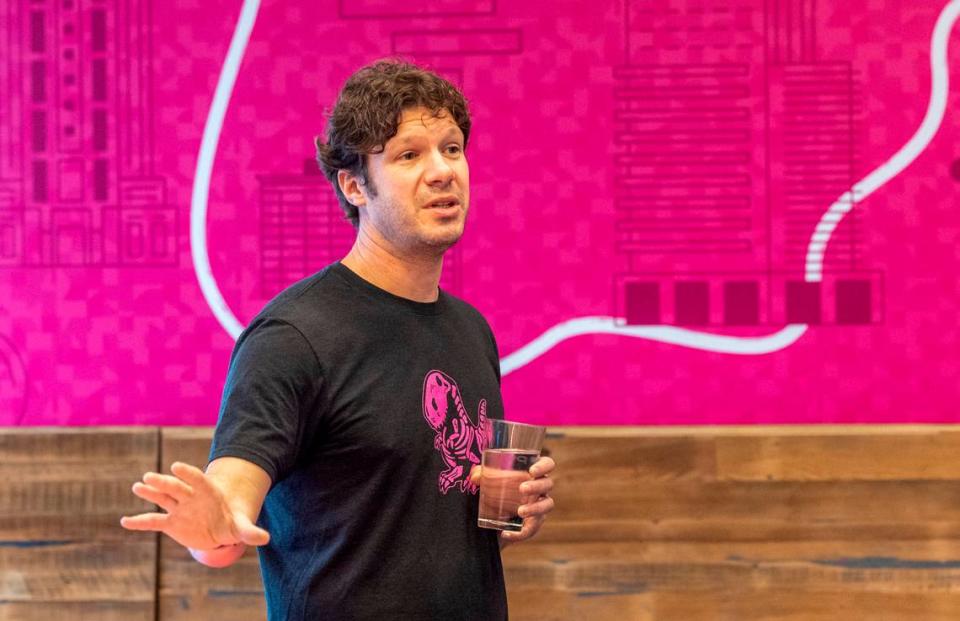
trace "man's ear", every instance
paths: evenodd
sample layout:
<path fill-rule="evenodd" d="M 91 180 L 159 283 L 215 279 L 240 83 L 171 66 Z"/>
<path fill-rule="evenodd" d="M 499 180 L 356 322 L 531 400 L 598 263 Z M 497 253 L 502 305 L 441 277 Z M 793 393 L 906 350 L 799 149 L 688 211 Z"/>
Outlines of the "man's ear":
<path fill-rule="evenodd" d="M 337 177 L 338 185 L 349 203 L 357 207 L 365 205 L 366 201 L 366 197 L 362 189 L 362 185 L 359 177 L 344 169 L 339 169 Z"/>

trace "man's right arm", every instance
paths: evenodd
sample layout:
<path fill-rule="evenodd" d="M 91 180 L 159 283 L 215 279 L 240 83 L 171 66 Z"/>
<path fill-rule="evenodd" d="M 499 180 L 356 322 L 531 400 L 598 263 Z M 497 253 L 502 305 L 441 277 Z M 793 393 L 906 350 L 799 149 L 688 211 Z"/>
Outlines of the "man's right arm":
<path fill-rule="evenodd" d="M 230 457 L 222 457 L 212 461 L 206 468 L 206 476 L 220 489 L 231 508 L 245 517 L 251 524 L 255 524 L 272 481 L 267 472 L 258 465 L 240 458 Z M 222 546 L 210 550 L 188 549 L 194 559 L 207 566 L 219 568 L 231 565 L 244 554 L 248 544 L 241 542 Z M 266 540 L 256 545 L 263 545 L 269 541 L 269 534 Z"/>
<path fill-rule="evenodd" d="M 183 463 L 172 464 L 171 475 L 148 473 L 132 489 L 136 495 L 158 505 L 165 513 L 153 513 L 124 518 L 120 523 L 127 529 L 163 532 L 188 549 L 199 562 L 216 568 L 230 565 L 243 555 L 247 545 L 266 545 L 271 535 L 254 525 L 274 478 L 282 478 L 297 460 L 302 424 L 301 415 L 307 403 L 312 403 L 321 375 L 318 360 L 311 345 L 296 327 L 283 320 L 266 318 L 251 323 L 238 340 L 231 358 L 230 369 L 224 388 L 219 418 L 211 447 L 212 459 L 205 471 Z"/>
<path fill-rule="evenodd" d="M 270 476 L 259 466 L 243 459 L 232 457 L 223 457 L 212 461 L 204 472 L 193 466 L 178 462 L 171 466 L 172 476 L 149 472 L 132 488 L 136 495 L 159 506 L 166 513 L 148 513 L 123 518 L 120 523 L 125 529 L 163 532 L 189 549 L 192 556 L 201 563 L 213 567 L 226 567 L 242 556 L 247 545 L 264 545 L 269 542 L 269 533 L 254 525 L 271 484 Z"/>

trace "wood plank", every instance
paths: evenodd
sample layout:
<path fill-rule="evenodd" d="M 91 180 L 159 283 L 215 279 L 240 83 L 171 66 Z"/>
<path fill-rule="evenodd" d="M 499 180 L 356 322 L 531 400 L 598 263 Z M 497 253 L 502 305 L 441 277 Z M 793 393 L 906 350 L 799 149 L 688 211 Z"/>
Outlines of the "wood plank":
<path fill-rule="evenodd" d="M 549 588 L 533 589 L 517 589 L 508 584 L 508 608 L 510 621 L 567 621 L 578 620 L 601 621 L 665 621 L 666 617 L 654 616 L 655 598 L 659 595 L 647 593 L 628 593 L 606 594 L 595 596 L 583 596 L 575 593 L 558 591 Z M 703 616 L 699 619 L 716 621 L 717 617 Z M 753 617 L 744 617 L 736 621 L 754 621 Z M 690 616 L 684 621 L 695 621 L 698 617 Z"/>
<path fill-rule="evenodd" d="M 955 427 L 908 427 L 899 436 L 884 428 L 848 427 L 811 430 L 751 428 L 665 429 L 647 436 L 627 428 L 619 438 L 606 429 L 580 428 L 552 432 L 545 445 L 559 465 L 555 475 L 557 508 L 541 536 L 551 541 L 676 540 L 750 539 L 827 540 L 842 536 L 857 539 L 908 538 L 913 539 L 960 536 L 958 492 L 954 483 L 960 476 L 958 466 L 942 466 L 960 447 L 960 434 Z M 906 447 L 897 452 L 898 442 Z"/>
<path fill-rule="evenodd" d="M 221 621 L 225 619 L 266 620 L 266 609 L 256 552 L 250 549 L 242 559 L 232 566 L 224 569 L 214 569 L 203 566 L 192 559 L 187 552 L 170 540 L 161 545 L 161 575 L 158 605 L 158 621 Z"/>
<path fill-rule="evenodd" d="M 584 619 L 592 621 L 844 621 L 852 620 L 889 621 L 954 621 L 960 611 L 960 595 L 952 593 L 897 594 L 875 593 L 810 592 L 797 590 L 773 591 L 758 594 L 723 591 L 705 591 L 692 594 L 682 592 L 597 594 L 585 595 L 558 592 L 548 589 L 530 590 L 509 590 L 510 621 L 565 621 Z"/>
<path fill-rule="evenodd" d="M 531 542 L 504 550 L 504 564 L 509 587 L 520 589 L 551 589 L 584 595 L 671 591 L 708 591 L 722 589 L 753 592 L 775 590 L 912 593 L 917 592 L 960 592 L 960 541 L 944 540 L 920 543 L 898 541 L 756 542 L 580 543 L 546 544 Z"/>
<path fill-rule="evenodd" d="M 789 481 L 835 480 L 960 480 L 960 461 L 956 457 L 960 442 L 960 433 L 956 430 L 941 430 L 923 434 L 914 433 L 899 435 L 864 433 L 860 435 L 793 435 L 758 437 L 720 437 L 716 438 L 718 477 L 724 480 L 766 480 Z"/>
<path fill-rule="evenodd" d="M 132 495 L 129 487 L 147 470 L 155 468 L 158 454 L 158 431 L 153 428 L 42 428 L 4 430 L 0 435 L 0 619 L 153 619 L 156 576 L 156 536 L 145 533 L 128 533 L 118 525 L 121 516 L 155 508 Z"/>
<path fill-rule="evenodd" d="M 126 601 L 70 602 L 59 602 L 55 603 L 32 601 L 30 602 L 11 602 L 0 605 L 0 621 L 58 621 L 62 620 L 77 621 L 154 621 L 154 610 L 152 604 L 148 605 Z"/>
<path fill-rule="evenodd" d="M 770 592 L 755 597 L 733 592 L 700 593 L 695 599 L 684 593 L 661 594 L 654 599 L 653 614 L 658 621 L 692 621 L 698 619 L 716 621 L 808 621 L 814 620 L 929 621 L 945 621 L 956 619 L 960 606 L 960 597 L 953 593 L 915 593 L 906 595 L 882 593 L 810 592 L 793 589 L 785 591 Z"/>
<path fill-rule="evenodd" d="M 627 486 L 639 481 L 713 481 L 717 479 L 716 443 L 714 438 L 707 436 L 665 436 L 639 437 L 635 436 L 615 437 L 610 436 L 596 437 L 569 434 L 565 436 L 553 434 L 544 442 L 544 453 L 550 455 L 558 464 L 557 477 L 577 487 L 589 486 L 598 478 L 617 481 Z"/>
<path fill-rule="evenodd" d="M 799 524 L 766 521 L 761 514 L 752 520 L 744 520 L 734 524 L 727 520 L 702 518 L 674 519 L 663 522 L 633 520 L 626 516 L 615 520 L 600 516 L 581 520 L 548 520 L 547 526 L 536 536 L 539 541 L 554 543 L 572 542 L 633 541 L 720 541 L 724 540 L 757 541 L 814 541 L 898 539 L 922 541 L 932 538 L 960 538 L 960 525 L 953 521 L 937 520 L 912 524 L 886 524 L 833 521 L 819 524 Z"/>
<path fill-rule="evenodd" d="M 531 543 L 506 549 L 504 555 L 511 619 L 590 619 L 594 621 L 629 619 L 666 621 L 767 620 L 825 621 L 838 619 L 943 620 L 956 618 L 960 611 L 960 541 L 951 540 L 923 542 L 771 542 L 558 544 Z"/>
<path fill-rule="evenodd" d="M 960 535 L 960 489 L 954 481 L 870 481 L 748 482 L 650 481 L 628 476 L 608 476 L 599 468 L 593 468 L 594 476 L 579 472 L 563 472 L 557 469 L 555 491 L 556 509 L 549 519 L 550 538 L 580 540 L 606 540 L 610 538 L 677 539 L 736 538 L 789 540 L 835 538 L 835 529 L 843 529 L 852 538 L 880 539 L 892 532 L 901 534 L 899 538 L 928 538 Z M 612 522 L 609 530 L 589 522 Z"/>
<path fill-rule="evenodd" d="M 251 548 L 234 566 L 222 569 L 213 569 L 196 562 L 183 547 L 166 537 L 161 537 L 159 557 L 160 566 L 158 621 L 221 621 L 225 619 L 266 620 L 266 609 L 256 550 Z M 161 462 L 166 472 L 174 461 L 182 461 L 203 468 L 206 464 L 213 430 L 208 427 L 164 428 L 161 441 Z"/>

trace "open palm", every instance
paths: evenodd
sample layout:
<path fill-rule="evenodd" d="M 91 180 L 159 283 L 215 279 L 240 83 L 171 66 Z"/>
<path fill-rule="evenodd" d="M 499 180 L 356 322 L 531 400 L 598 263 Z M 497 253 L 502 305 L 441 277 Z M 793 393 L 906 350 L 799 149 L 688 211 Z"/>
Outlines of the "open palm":
<path fill-rule="evenodd" d="M 133 484 L 133 494 L 159 506 L 165 513 L 150 512 L 121 518 L 121 525 L 128 530 L 154 531 L 164 533 L 185 547 L 195 550 L 209 550 L 225 546 L 240 544 L 259 546 L 268 543 L 270 534 L 252 523 L 239 507 L 232 507 L 213 478 L 194 466 L 178 462 L 171 466 L 172 476 L 151 472 L 145 474 L 142 481 Z"/>

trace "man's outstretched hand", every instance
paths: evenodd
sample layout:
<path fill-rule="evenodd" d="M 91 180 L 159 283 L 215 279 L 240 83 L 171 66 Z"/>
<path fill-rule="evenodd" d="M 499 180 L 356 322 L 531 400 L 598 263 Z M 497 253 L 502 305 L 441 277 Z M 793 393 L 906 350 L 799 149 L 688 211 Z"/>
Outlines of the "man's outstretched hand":
<path fill-rule="evenodd" d="M 141 481 L 134 484 L 132 490 L 135 495 L 159 506 L 165 513 L 146 513 L 121 518 L 121 525 L 129 530 L 162 532 L 192 551 L 195 557 L 200 553 L 243 544 L 255 546 L 266 545 L 269 541 L 270 535 L 251 521 L 248 503 L 243 502 L 245 494 L 237 494 L 232 488 L 234 482 L 241 488 L 252 481 L 237 481 L 225 480 L 185 463 L 177 462 L 171 465 L 172 476 L 148 471 Z M 252 515 L 259 514 L 259 503 Z"/>

